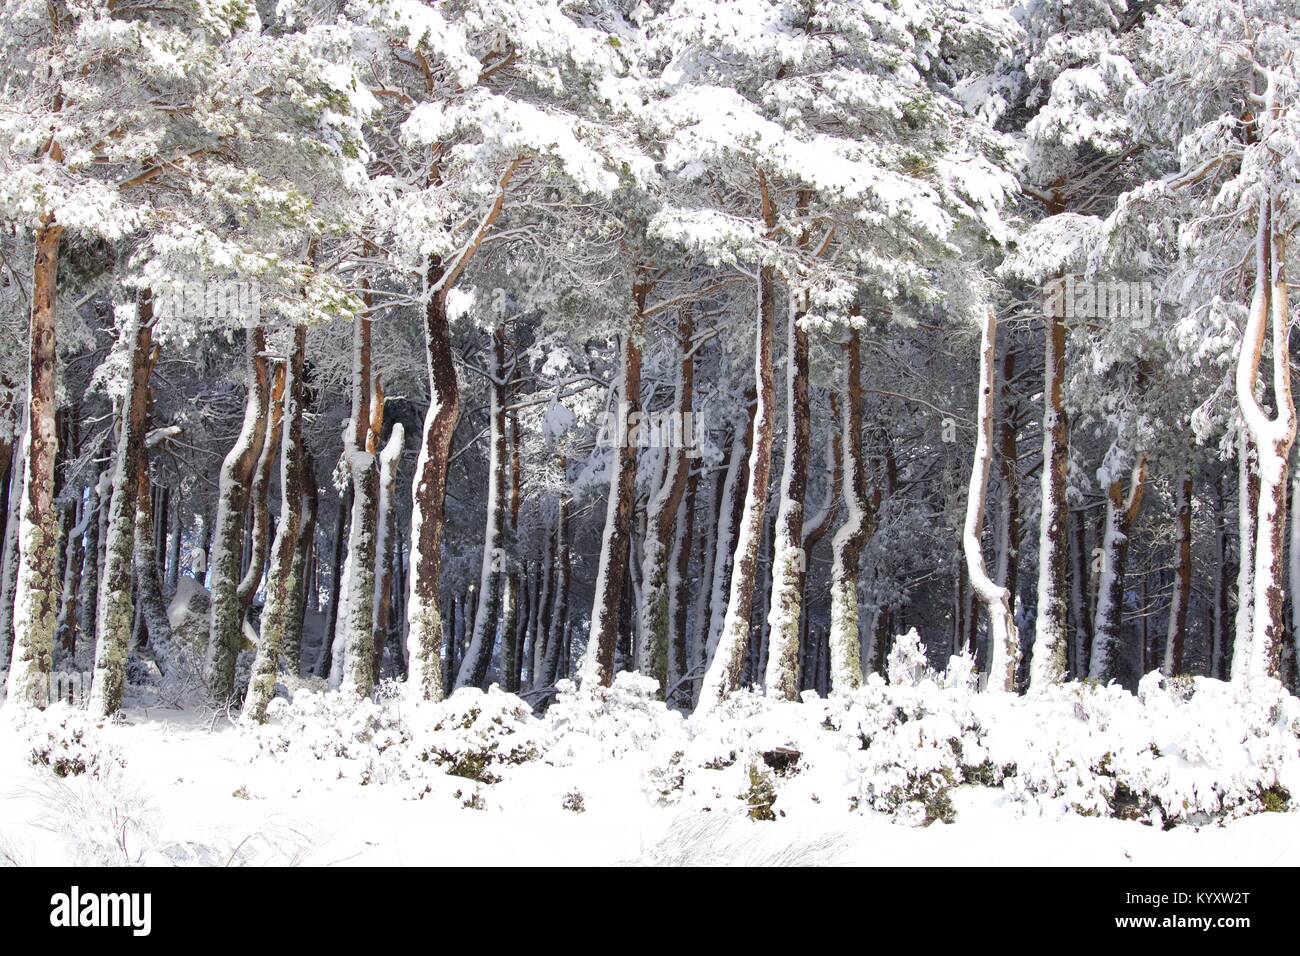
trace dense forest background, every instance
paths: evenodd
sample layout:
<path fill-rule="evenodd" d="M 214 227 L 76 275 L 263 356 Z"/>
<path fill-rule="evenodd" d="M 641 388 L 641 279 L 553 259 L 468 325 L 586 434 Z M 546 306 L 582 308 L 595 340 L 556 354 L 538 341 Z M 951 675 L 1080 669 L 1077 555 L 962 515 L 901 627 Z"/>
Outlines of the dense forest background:
<path fill-rule="evenodd" d="M 651 676 L 674 707 L 707 709 L 753 683 L 777 698 L 850 689 L 884 668 L 895 639 L 913 630 L 935 667 L 966 651 L 995 692 L 1087 679 L 1134 688 L 1147 671 L 1294 684 L 1300 560 L 1287 243 L 1297 220 L 1297 5 L 1289 0 L 1031 0 L 1021 3 L 800 0 L 336 0 L 9 0 L 0 13 L 0 465 L 4 469 L 0 636 L 10 701 L 45 705 L 53 673 L 91 671 L 90 710 L 108 716 L 145 688 L 166 700 L 238 704 L 257 722 L 280 686 L 326 686 L 367 697 L 386 678 L 419 700 L 494 682 L 544 708 L 565 676 L 607 685 L 623 669 Z"/>

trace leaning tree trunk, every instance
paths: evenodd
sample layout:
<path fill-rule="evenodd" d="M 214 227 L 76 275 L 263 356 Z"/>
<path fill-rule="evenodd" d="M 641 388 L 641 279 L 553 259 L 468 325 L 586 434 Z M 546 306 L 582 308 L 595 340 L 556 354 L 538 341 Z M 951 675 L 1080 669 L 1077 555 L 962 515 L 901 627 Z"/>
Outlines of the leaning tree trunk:
<path fill-rule="evenodd" d="M 862 440 L 863 402 L 860 334 L 858 328 L 850 328 L 846 347 L 846 370 L 845 399 L 841 425 L 844 463 L 844 497 L 846 520 L 833 537 L 833 559 L 831 575 L 831 616 L 828 640 L 830 684 L 832 691 L 843 692 L 858 688 L 862 677 L 857 587 L 861 553 L 872 535 L 874 519 L 868 498 L 866 464 Z"/>
<path fill-rule="evenodd" d="M 1039 565 L 1036 625 L 1029 670 L 1030 687 L 1036 690 L 1061 682 L 1066 677 L 1069 531 L 1068 490 L 1068 423 L 1063 398 L 1066 334 L 1064 317 L 1056 314 L 1059 309 L 1048 309 L 1045 318 L 1043 441 L 1039 543 Z"/>
<path fill-rule="evenodd" d="M 766 521 L 766 506 L 774 437 L 773 405 L 775 396 L 772 367 L 775 279 L 773 268 L 765 265 L 760 271 L 758 288 L 759 306 L 756 325 L 754 362 L 757 399 L 753 429 L 753 446 L 750 453 L 748 487 L 734 554 L 729 599 L 717 647 L 703 680 L 697 712 L 706 713 L 724 700 L 739 687 L 750 635 L 750 622 L 761 547 Z"/>
<path fill-rule="evenodd" d="M 346 629 L 343 679 L 341 685 L 344 691 L 365 699 L 373 692 L 375 644 L 374 624 L 380 471 L 377 455 L 384 408 L 382 387 L 373 371 L 371 342 L 372 320 L 368 304 L 366 313 L 357 318 L 353 370 L 353 416 L 345 438 L 344 451 L 353 489 L 353 503 L 347 566 L 346 618 L 340 621 Z"/>
<path fill-rule="evenodd" d="M 747 494 L 748 469 L 746 465 L 752 444 L 755 406 L 749 402 L 744 431 L 736 428 L 732 439 L 729 460 L 718 504 L 718 513 L 709 588 L 707 631 L 703 626 L 703 616 L 698 630 L 704 639 L 697 642 L 696 665 L 704 671 L 713 658 L 725 617 L 741 514 Z"/>
<path fill-rule="evenodd" d="M 630 329 L 622 336 L 623 355 L 620 365 L 619 406 L 613 431 L 614 457 L 598 566 L 587 650 L 580 666 L 582 681 L 609 686 L 613 681 L 621 602 L 626 585 L 637 468 L 637 450 L 635 442 L 626 440 L 624 424 L 640 413 L 640 375 L 646 299 L 650 287 L 638 280 L 632 287 L 633 313 Z"/>
<path fill-rule="evenodd" d="M 282 396 L 281 475 L 281 516 L 271 548 L 266 597 L 257 649 L 241 719 L 244 724 L 263 723 L 267 708 L 274 695 L 282 650 L 293 631 L 291 620 L 299 613 L 298 595 L 302 588 L 303 563 L 298 556 L 298 544 L 301 534 L 306 485 L 310 481 L 303 437 L 304 365 L 307 331 L 305 324 L 294 327 L 292 351 L 287 365 Z"/>
<path fill-rule="evenodd" d="M 121 709 L 125 689 L 127 659 L 134 616 L 133 569 L 139 474 L 144 457 L 144 434 L 147 422 L 149 376 L 152 370 L 152 305 L 147 293 L 143 294 L 126 332 L 130 346 L 131 388 L 123 399 L 112 476 L 112 493 L 109 505 L 104 574 L 100 582 L 98 634 L 88 709 L 93 717 L 107 718 Z"/>
<path fill-rule="evenodd" d="M 251 552 L 244 575 L 239 584 L 237 591 L 241 603 L 247 607 L 252 601 L 261 585 L 265 571 L 270 539 L 271 518 L 270 511 L 270 495 L 272 471 L 280 447 L 283 422 L 283 398 L 286 376 L 284 363 L 278 363 L 267 400 L 268 433 L 263 441 L 253 475 L 253 482 L 249 492 L 252 515 L 252 525 L 250 530 Z"/>
<path fill-rule="evenodd" d="M 786 393 L 787 405 L 787 434 L 784 451 L 780 501 L 774 531 L 776 536 L 772 566 L 772 590 L 768 620 L 769 634 L 765 687 L 767 696 L 789 700 L 797 700 L 799 689 L 799 662 L 803 585 L 807 559 L 803 531 L 810 435 L 808 334 L 800 325 L 807 306 L 796 310 L 792 301 L 788 316 Z"/>
<path fill-rule="evenodd" d="M 1107 486 L 1107 500 L 1098 588 L 1098 595 L 1093 628 L 1093 644 L 1090 656 L 1089 679 L 1105 684 L 1117 676 L 1116 659 L 1119 648 L 1122 624 L 1125 569 L 1130 530 L 1138 512 L 1145 489 L 1146 459 L 1142 454 L 1133 466 L 1128 489 L 1126 494 L 1122 477 L 1112 465 Z"/>
<path fill-rule="evenodd" d="M 669 662 L 675 652 L 669 635 L 674 631 L 672 604 L 677 562 L 681 561 L 674 535 L 690 469 L 686 430 L 692 413 L 694 370 L 692 337 L 694 333 L 693 312 L 688 306 L 679 311 L 677 330 L 679 360 L 674 407 L 679 428 L 675 429 L 665 466 L 664 479 L 648 504 L 641 562 L 642 583 L 641 616 L 638 629 L 637 671 L 658 681 L 660 697 L 666 696 L 675 669 Z"/>
<path fill-rule="evenodd" d="M 992 455 L 994 368 L 997 322 L 995 310 L 989 308 L 982 329 L 980 360 L 980 385 L 977 403 L 977 421 L 979 426 L 969 487 L 963 535 L 963 545 L 971 588 L 985 605 L 989 618 L 989 673 L 987 689 L 992 692 L 1015 692 L 1020 653 L 1019 640 L 1012 613 L 1010 590 L 989 578 L 983 557 L 981 536 Z"/>
<path fill-rule="evenodd" d="M 1237 401 L 1257 454 L 1259 494 L 1255 534 L 1253 584 L 1253 618 L 1248 645 L 1235 647 L 1234 656 L 1247 655 L 1239 668 L 1234 659 L 1233 677 L 1248 683 L 1279 676 L 1285 632 L 1283 584 L 1286 496 L 1288 460 L 1296 432 L 1296 413 L 1291 391 L 1288 342 L 1289 324 L 1288 293 L 1285 272 L 1285 235 L 1276 222 L 1271 197 L 1260 201 L 1257 237 L 1255 288 L 1236 373 Z M 1271 418 L 1258 403 L 1255 392 L 1266 333 L 1271 318 L 1272 330 L 1272 390 L 1276 411 Z"/>
<path fill-rule="evenodd" d="M 413 508 L 411 528 L 412 557 L 407 608 L 408 696 L 415 701 L 438 701 L 444 694 L 440 659 L 444 639 L 440 600 L 441 544 L 444 530 L 446 486 L 450 448 L 459 414 L 459 393 L 446 308 L 446 290 L 439 288 L 445 273 L 440 259 L 430 259 L 425 287 L 438 290 L 429 295 L 425 317 L 426 346 L 430 385 L 430 399 L 413 486 Z"/>
<path fill-rule="evenodd" d="M 1171 601 L 1162 670 L 1166 677 L 1183 673 L 1187 626 L 1188 608 L 1190 600 L 1192 579 L 1192 475 L 1187 471 L 1179 484 L 1176 521 L 1177 535 L 1174 588 Z"/>
<path fill-rule="evenodd" d="M 29 341 L 28 425 L 24 441 L 24 464 L 18 520 L 19 561 L 15 581 L 14 648 L 10 662 L 7 695 L 9 705 L 44 708 L 48 701 L 59 584 L 55 574 L 58 558 L 58 516 L 53 501 L 57 444 L 55 428 L 57 354 L 55 305 L 61 227 L 46 213 L 35 230 Z"/>
<path fill-rule="evenodd" d="M 212 554 L 210 559 L 211 593 L 208 644 L 205 657 L 205 669 L 210 693 L 219 704 L 234 694 L 236 662 L 242 637 L 244 608 L 238 594 L 244 526 L 244 514 L 248 499 L 248 489 L 267 431 L 267 399 L 269 379 L 265 348 L 265 330 L 259 326 L 247 330 L 248 381 L 244 416 L 239 435 L 224 460 L 220 471 L 216 517 L 213 526 Z"/>
<path fill-rule="evenodd" d="M 456 687 L 481 686 L 486 682 L 496 636 L 498 613 L 503 609 L 505 594 L 504 581 L 509 572 L 507 564 L 505 524 L 507 499 L 508 449 L 506 422 L 505 344 L 503 327 L 494 328 L 490 366 L 490 434 L 485 526 L 479 581 L 479 601 L 475 614 L 469 647 L 457 673 Z"/>

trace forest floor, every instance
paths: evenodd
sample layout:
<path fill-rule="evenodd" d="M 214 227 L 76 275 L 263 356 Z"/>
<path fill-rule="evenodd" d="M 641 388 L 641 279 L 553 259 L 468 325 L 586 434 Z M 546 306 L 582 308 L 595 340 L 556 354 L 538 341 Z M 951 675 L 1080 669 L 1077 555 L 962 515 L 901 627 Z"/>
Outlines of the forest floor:
<path fill-rule="evenodd" d="M 511 694 L 462 691 L 433 710 L 401 713 L 400 703 L 341 707 L 337 695 L 301 693 L 293 705 L 279 704 L 268 727 L 250 731 L 200 708 L 135 707 L 102 728 L 62 705 L 33 718 L 0 720 L 0 862 L 23 864 L 543 864 L 769 864 L 1300 865 L 1300 819 L 1283 784 L 1297 785 L 1297 709 L 1284 698 L 1239 719 L 1223 712 L 1226 685 L 1204 681 L 1192 697 L 1147 686 L 1144 702 L 1115 688 L 1063 691 L 1061 707 L 976 696 L 935 682 L 900 688 L 872 684 L 858 703 L 770 704 L 750 695 L 700 726 L 658 705 L 630 674 L 600 697 L 570 691 L 539 720 Z M 959 760 L 934 745 L 946 735 Z"/>
<path fill-rule="evenodd" d="M 131 714 L 127 725 L 111 728 L 128 767 L 119 781 L 60 781 L 24 760 L 11 731 L 5 731 L 0 804 L 0 861 L 45 865 L 132 860 L 161 863 L 160 850 L 175 859 L 223 865 L 227 862 L 322 865 L 599 865 L 648 862 L 928 865 L 1300 865 L 1300 813 L 1269 813 L 1200 828 L 1180 827 L 1166 831 L 1134 821 L 1066 816 L 1054 820 L 1024 819 L 997 791 L 969 785 L 956 788 L 956 822 L 909 828 L 879 814 L 860 815 L 830 809 L 812 818 L 766 822 L 730 815 L 653 806 L 632 775 L 612 771 L 582 782 L 585 812 L 562 809 L 562 794 L 576 783 L 562 768 L 539 766 L 498 786 L 496 805 L 480 810 L 415 800 L 393 783 L 362 786 L 347 779 L 304 786 L 289 773 L 250 766 L 241 732 L 230 727 L 214 731 L 188 715 Z"/>

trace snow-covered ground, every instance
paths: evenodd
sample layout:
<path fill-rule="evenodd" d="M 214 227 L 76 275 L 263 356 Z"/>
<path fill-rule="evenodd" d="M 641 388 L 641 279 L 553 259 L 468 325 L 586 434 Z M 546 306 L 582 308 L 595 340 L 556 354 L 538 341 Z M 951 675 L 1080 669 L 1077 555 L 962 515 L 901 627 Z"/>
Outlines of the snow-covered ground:
<path fill-rule="evenodd" d="M 25 718 L 7 710 L 0 733 L 0 859 L 18 863 L 592 864 L 639 863 L 1253 865 L 1300 864 L 1300 819 L 1288 797 L 1300 783 L 1300 703 L 1276 688 L 1242 697 L 1226 684 L 1201 680 L 1165 687 L 1153 674 L 1136 698 L 1114 687 L 1068 686 L 1041 701 L 972 692 L 961 664 L 938 676 L 907 660 L 906 643 L 891 663 L 891 684 L 874 680 L 853 698 L 776 704 L 742 693 L 701 721 L 690 721 L 651 699 L 652 683 L 622 674 L 612 689 L 589 693 L 570 687 L 540 719 L 511 694 L 462 690 L 445 703 L 411 708 L 394 699 L 354 704 L 339 696 L 300 691 L 293 705 L 277 700 L 268 726 L 250 731 L 200 709 L 131 708 L 123 721 L 98 728 L 64 705 Z"/>

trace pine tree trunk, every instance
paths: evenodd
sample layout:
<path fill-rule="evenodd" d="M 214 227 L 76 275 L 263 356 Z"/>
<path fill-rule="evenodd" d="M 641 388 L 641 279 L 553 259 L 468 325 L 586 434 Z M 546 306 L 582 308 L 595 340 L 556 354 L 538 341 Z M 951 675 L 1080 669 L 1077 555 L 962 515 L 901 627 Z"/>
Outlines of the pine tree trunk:
<path fill-rule="evenodd" d="M 803 535 L 804 567 L 800 573 L 801 605 L 807 608 L 809 565 L 818 545 L 832 527 L 838 511 L 843 488 L 843 432 L 838 392 L 829 392 L 828 400 L 830 414 L 829 433 L 825 461 L 828 478 L 826 492 L 821 505 L 804 523 Z M 819 644 L 811 643 L 821 633 L 812 631 L 808 623 L 809 615 L 804 612 L 801 642 L 802 661 L 800 686 L 804 689 L 815 689 L 818 660 Z"/>
<path fill-rule="evenodd" d="M 17 439 L 19 451 L 12 464 L 7 483 L 7 503 L 3 558 L 0 564 L 0 662 L 7 671 L 10 664 L 10 654 L 13 648 L 16 588 L 19 560 L 19 515 L 22 499 L 21 489 L 24 478 L 23 440 L 25 425 L 20 423 L 20 431 Z"/>
<path fill-rule="evenodd" d="M 93 498 L 84 494 L 79 499 L 75 522 L 66 538 L 62 590 L 62 595 L 56 629 L 56 644 L 64 660 L 75 661 L 79 619 L 79 595 L 81 584 L 81 575 L 84 563 L 82 549 L 85 535 L 89 527 L 94 521 Z"/>
<path fill-rule="evenodd" d="M 183 537 L 182 502 L 178 493 L 172 511 L 174 518 L 171 522 L 171 535 L 168 541 L 168 548 L 164 584 L 167 594 L 175 594 L 180 572 L 182 539 Z"/>
<path fill-rule="evenodd" d="M 545 686 L 542 681 L 549 638 L 549 630 L 554 596 L 555 560 L 555 527 L 547 526 L 543 538 L 543 551 L 539 569 L 542 580 L 538 622 L 533 644 L 530 671 L 530 690 L 540 690 Z M 559 470 L 562 480 L 565 476 L 564 455 L 559 455 L 558 459 L 560 463 Z"/>
<path fill-rule="evenodd" d="M 399 421 L 392 426 L 389 438 L 379 456 L 379 480 L 376 522 L 377 536 L 375 548 L 376 558 L 376 576 L 373 629 L 375 645 L 373 672 L 377 680 L 380 676 L 388 634 L 391 628 L 395 573 L 395 566 L 400 560 L 400 551 L 395 550 L 396 538 L 396 511 L 394 504 L 398 471 L 404 446 L 404 427 Z"/>
<path fill-rule="evenodd" d="M 1001 403 L 999 426 L 999 475 L 1001 483 L 1001 516 L 996 564 L 996 579 L 1007 592 L 1007 599 L 1012 621 L 1014 622 L 1018 589 L 1018 576 L 1021 527 L 1019 481 L 1018 412 L 1010 387 L 1015 375 L 1017 354 L 1008 334 L 1002 362 Z"/>
<path fill-rule="evenodd" d="M 105 571 L 100 583 L 98 635 L 88 709 L 92 716 L 106 719 L 121 708 L 126 685 L 126 666 L 135 611 L 133 596 L 133 574 L 139 477 L 144 457 L 144 435 L 147 425 L 149 376 L 152 369 L 152 305 L 147 293 L 141 297 L 126 333 L 130 342 L 131 388 L 122 403 L 112 475 L 112 493 L 109 505 Z"/>
<path fill-rule="evenodd" d="M 269 379 L 265 348 L 265 329 L 257 327 L 247 330 L 248 374 L 244 419 L 236 442 L 224 459 L 220 472 L 217 511 L 212 530 L 210 628 L 205 667 L 210 692 L 219 705 L 234 694 L 236 663 L 242 638 L 244 608 L 237 592 L 241 577 L 241 551 L 244 534 L 244 518 L 252 475 L 266 437 L 268 423 L 267 406 Z"/>
<path fill-rule="evenodd" d="M 687 479 L 685 494 L 679 504 L 676 517 L 670 561 L 673 571 L 669 587 L 669 641 L 668 684 L 670 690 L 679 687 L 686 676 L 689 666 L 688 629 L 688 613 L 690 605 L 690 587 L 689 576 L 698 483 L 698 473 L 692 469 Z"/>
<path fill-rule="evenodd" d="M 371 339 L 373 320 L 367 294 L 367 311 L 358 317 L 355 327 L 353 373 L 353 416 L 344 444 L 344 453 L 353 489 L 353 500 L 347 566 L 349 574 L 346 583 L 346 620 L 339 620 L 345 629 L 342 689 L 358 697 L 369 698 L 374 686 L 375 635 L 374 630 L 380 470 L 377 454 L 384 410 L 383 393 L 373 369 Z"/>
<path fill-rule="evenodd" d="M 766 696 L 788 700 L 797 700 L 799 689 L 798 663 L 800 643 L 803 585 L 807 559 L 803 530 L 810 434 L 808 364 L 808 334 L 800 325 L 807 306 L 797 309 L 792 301 L 788 316 L 786 393 L 787 405 L 787 430 L 781 484 L 781 494 L 774 531 L 775 535 L 771 577 L 772 591 L 768 616 L 768 646 L 765 682 Z"/>
<path fill-rule="evenodd" d="M 1086 540 L 1087 530 L 1083 512 L 1071 512 L 1071 544 L 1070 553 L 1072 564 L 1071 591 L 1071 608 L 1074 626 L 1073 654 L 1069 674 L 1070 678 L 1080 678 L 1087 675 L 1089 667 L 1089 656 L 1092 643 L 1092 629 L 1093 611 L 1090 600 L 1089 567 L 1089 554 Z"/>
<path fill-rule="evenodd" d="M 110 473 L 106 469 L 89 489 L 88 502 L 91 512 L 88 517 L 81 562 L 81 582 L 78 603 L 78 629 L 81 645 L 93 649 L 97 638 L 99 579 L 99 564 L 101 516 L 107 511 L 111 488 Z"/>
<path fill-rule="evenodd" d="M 57 439 L 54 426 L 57 363 L 55 306 L 61 228 L 47 213 L 35 229 L 29 337 L 28 425 L 24 441 L 23 477 L 18 515 L 18 563 L 15 582 L 14 648 L 10 661 L 7 697 L 8 705 L 44 708 L 48 701 L 58 594 L 55 572 L 58 558 L 58 518 L 53 501 Z"/>
<path fill-rule="evenodd" d="M 283 412 L 283 399 L 286 375 L 284 363 L 278 363 L 272 381 L 272 385 L 267 398 L 268 405 L 265 414 L 268 421 L 268 430 L 259 453 L 249 494 L 252 521 L 247 536 L 250 544 L 248 561 L 237 591 L 240 600 L 246 608 L 251 603 L 260 587 L 265 573 L 271 528 L 270 497 L 272 470 L 282 442 Z"/>
<path fill-rule="evenodd" d="M 1296 435 L 1296 413 L 1291 391 L 1288 340 L 1290 319 L 1285 268 L 1285 235 L 1276 224 L 1272 198 L 1266 197 L 1259 203 L 1255 287 L 1237 369 L 1236 384 L 1238 403 L 1257 455 L 1259 491 L 1255 533 L 1253 584 L 1253 618 L 1248 647 L 1236 647 L 1235 657 L 1245 652 L 1246 660 L 1233 668 L 1234 680 L 1250 683 L 1279 677 L 1285 633 L 1283 586 L 1288 457 Z M 1276 411 L 1271 418 L 1256 401 L 1255 391 L 1265 338 L 1270 324 L 1272 329 L 1272 391 Z"/>
<path fill-rule="evenodd" d="M 285 625 L 282 653 L 286 672 L 295 678 L 301 676 L 301 658 L 304 627 L 309 589 L 314 600 L 318 600 L 318 590 L 314 571 L 317 566 L 315 551 L 316 514 L 318 503 L 318 495 L 314 482 L 312 460 L 304 447 L 303 480 L 303 492 L 300 499 L 302 515 L 299 534 L 296 541 L 290 575 L 293 590 L 290 596 L 293 603 Z M 300 415 L 306 401 L 305 396 L 298 410 Z"/>
<path fill-rule="evenodd" d="M 520 445 L 520 432 L 517 413 L 510 413 L 508 417 L 510 461 L 508 512 L 509 521 L 506 533 L 509 570 L 503 581 L 501 683 L 506 691 L 516 693 L 520 690 L 519 677 L 522 637 L 520 630 L 521 571 L 516 556 L 519 511 L 522 491 L 522 459 Z"/>
<path fill-rule="evenodd" d="M 490 426 L 487 498 L 484 537 L 479 580 L 479 595 L 469 647 L 458 671 L 455 687 L 483 687 L 486 683 L 498 626 L 498 618 L 511 596 L 506 593 L 506 581 L 509 575 L 506 534 L 509 453 L 506 422 L 505 344 L 503 327 L 497 326 L 493 334 L 492 360 L 487 371 L 492 379 L 490 386 Z"/>
<path fill-rule="evenodd" d="M 550 632 L 548 637 L 541 686 L 547 687 L 555 685 L 562 666 L 567 673 L 567 665 L 565 644 L 568 638 L 568 608 L 571 568 L 570 549 L 571 545 L 569 523 L 571 498 L 566 489 L 561 495 L 558 506 L 555 531 L 556 543 L 552 607 L 550 613 Z"/>
<path fill-rule="evenodd" d="M 1212 500 L 1215 535 L 1215 573 L 1209 644 L 1208 677 L 1221 680 L 1226 679 L 1226 659 L 1230 638 L 1228 581 L 1233 575 L 1229 550 L 1229 535 L 1225 509 L 1225 501 L 1222 472 L 1215 477 Z"/>
<path fill-rule="evenodd" d="M 345 549 L 353 501 L 353 489 L 350 482 L 345 489 L 336 511 L 332 540 L 332 559 L 330 569 L 329 595 L 319 649 L 313 670 L 318 677 L 326 678 L 335 673 L 342 665 L 335 663 L 335 635 L 340 630 L 338 626 L 345 580 Z"/>
<path fill-rule="evenodd" d="M 634 312 L 630 329 L 622 337 L 623 352 L 620 370 L 618 423 L 614 428 L 614 459 L 598 566 L 587 650 L 580 666 L 583 681 L 608 686 L 612 683 L 619 632 L 620 610 L 627 579 L 627 566 L 631 540 L 637 466 L 637 446 L 624 432 L 624 424 L 635 421 L 641 410 L 640 387 L 641 359 L 648 285 L 639 278 L 632 287 Z"/>
<path fill-rule="evenodd" d="M 280 417 L 283 423 L 280 454 L 281 513 L 270 555 L 266 600 L 262 615 L 259 639 L 241 719 L 244 724 L 262 723 L 274 692 L 280 668 L 280 656 L 292 631 L 291 621 L 298 612 L 298 596 L 302 588 L 297 576 L 302 574 L 303 564 L 298 557 L 298 542 L 301 536 L 305 486 L 309 480 L 303 435 L 304 367 L 307 332 L 306 325 L 297 325 L 293 332 L 293 346 L 286 369 Z"/>
<path fill-rule="evenodd" d="M 860 332 L 851 327 L 845 349 L 846 384 L 844 389 L 845 401 L 841 424 L 844 464 L 844 496 L 846 519 L 834 536 L 831 578 L 831 617 L 828 643 L 830 688 L 832 692 L 848 692 L 860 686 L 862 676 L 857 587 L 861 553 L 873 532 L 874 518 L 868 498 L 866 464 L 863 446 L 863 403 Z"/>
<path fill-rule="evenodd" d="M 734 429 L 728 466 L 723 483 L 716 526 L 717 531 L 712 566 L 708 612 L 708 627 L 704 642 L 697 647 L 697 665 L 703 672 L 712 661 L 725 617 L 741 514 L 747 495 L 748 470 L 746 466 L 753 441 L 755 405 L 749 404 L 745 430 Z M 694 695 L 698 698 L 698 689 L 704 685 L 702 679 Z"/>
<path fill-rule="evenodd" d="M 733 559 L 729 598 L 717 647 L 703 680 L 697 712 L 707 712 L 724 700 L 740 686 L 750 632 L 750 622 L 756 586 L 760 551 L 766 523 L 768 489 L 774 438 L 774 407 L 775 393 L 772 366 L 775 311 L 775 276 L 772 266 L 760 268 L 754 361 L 757 402 L 753 425 L 753 440 L 748 469 L 749 478 Z"/>
<path fill-rule="evenodd" d="M 1066 675 L 1069 530 L 1067 489 L 1069 457 L 1069 428 L 1063 400 L 1066 335 L 1065 319 L 1052 308 L 1045 316 L 1043 447 L 1039 541 L 1039 561 L 1037 613 L 1030 665 L 1030 688 L 1036 690 L 1063 681 Z"/>
<path fill-rule="evenodd" d="M 991 692 L 1009 693 L 1015 691 L 1020 655 L 1019 639 L 1012 613 L 1009 589 L 995 583 L 988 575 L 983 557 L 981 536 L 992 454 L 995 359 L 997 320 L 995 311 L 991 308 L 987 312 L 982 331 L 980 362 L 980 387 L 977 405 L 978 433 L 967 500 L 963 542 L 971 589 L 985 605 L 989 619 L 989 674 L 986 687 Z"/>
<path fill-rule="evenodd" d="M 1243 424 L 1238 445 L 1238 556 L 1237 591 L 1238 601 L 1228 665 L 1230 679 L 1236 684 L 1245 680 L 1254 615 L 1254 598 L 1255 528 L 1257 523 L 1259 500 L 1258 464 L 1255 446 Z"/>
<path fill-rule="evenodd" d="M 1171 602 L 1162 670 L 1166 677 L 1183 673 L 1187 626 L 1188 607 L 1190 601 L 1192 578 L 1192 479 L 1190 472 L 1184 474 L 1179 486 L 1176 521 L 1177 534 L 1174 587 Z"/>
<path fill-rule="evenodd" d="M 643 541 L 641 567 L 642 580 L 638 642 L 637 671 L 658 681 L 661 699 L 670 688 L 675 668 L 669 664 L 674 653 L 672 638 L 674 613 L 671 607 L 676 565 L 674 533 L 690 469 L 685 430 L 692 414 L 694 378 L 693 344 L 694 326 L 693 312 L 688 306 L 679 310 L 677 328 L 678 368 L 674 407 L 681 429 L 671 437 L 662 481 L 647 505 L 646 530 Z"/>
<path fill-rule="evenodd" d="M 440 592 L 441 548 L 445 517 L 445 497 L 450 448 L 459 414 L 459 392 L 446 309 L 446 290 L 440 289 L 430 295 L 426 309 L 426 345 L 430 382 L 430 406 L 426 416 L 413 489 L 413 513 L 411 527 L 412 562 L 407 603 L 407 629 L 408 695 L 414 700 L 440 701 L 444 693 L 440 660 L 444 640 Z M 444 272 L 441 260 L 431 258 L 426 279 L 427 288 L 438 288 Z"/>
<path fill-rule="evenodd" d="M 1125 582 L 1125 567 L 1130 529 L 1138 512 L 1145 489 L 1146 471 L 1145 456 L 1140 456 L 1133 466 L 1127 493 L 1122 478 L 1114 473 L 1108 487 L 1097 604 L 1093 628 L 1093 643 L 1089 664 L 1089 678 L 1103 685 L 1117 677 L 1117 658 L 1120 648 Z"/>
<path fill-rule="evenodd" d="M 137 603 L 137 619 L 143 626 L 155 663 L 165 677 L 173 670 L 173 638 L 159 572 L 159 561 L 163 548 L 155 528 L 154 519 L 156 514 L 166 515 L 166 494 L 159 495 L 156 508 L 148 461 L 148 444 L 147 438 L 142 449 L 136 477 L 136 497 L 134 563 Z M 141 433 L 147 436 L 150 410 L 152 406 L 152 392 L 146 376 L 144 428 Z M 149 373 L 156 366 L 158 349 L 155 345 L 149 358 Z"/>
<path fill-rule="evenodd" d="M 709 484 L 709 493 L 703 512 L 708 523 L 698 536 L 699 544 L 697 559 L 699 567 L 698 582 L 691 612 L 686 671 L 691 677 L 689 694 L 692 702 L 705 665 L 710 622 L 710 603 L 715 565 L 721 556 L 719 543 L 720 509 L 727 469 L 719 468 Z"/>

